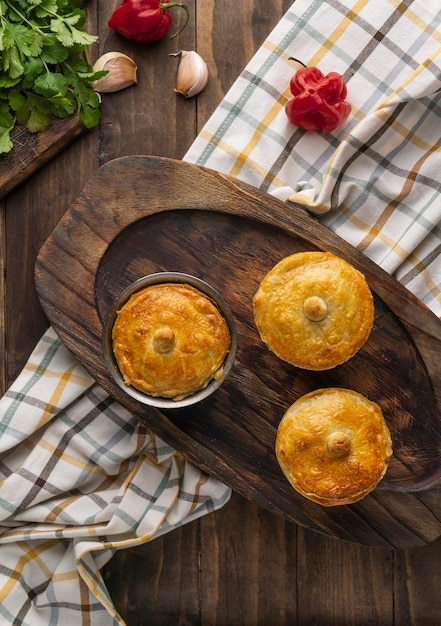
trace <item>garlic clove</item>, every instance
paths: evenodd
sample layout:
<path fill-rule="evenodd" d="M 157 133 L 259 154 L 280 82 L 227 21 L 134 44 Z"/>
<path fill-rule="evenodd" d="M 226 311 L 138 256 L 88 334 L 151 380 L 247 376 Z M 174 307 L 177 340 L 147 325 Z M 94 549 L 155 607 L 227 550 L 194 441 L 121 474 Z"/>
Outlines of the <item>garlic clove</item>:
<path fill-rule="evenodd" d="M 208 69 L 207 65 L 200 55 L 194 51 L 190 51 L 183 50 L 169 56 L 180 56 L 180 61 L 177 73 L 176 85 L 174 91 L 183 95 L 184 97 L 189 98 L 198 94 L 204 89 L 208 81 Z"/>
<path fill-rule="evenodd" d="M 118 52 L 108 52 L 99 57 L 93 66 L 94 71 L 108 71 L 107 75 L 99 79 L 92 84 L 96 92 L 107 93 L 119 91 L 137 83 L 137 66 L 133 60 L 125 54 Z"/>

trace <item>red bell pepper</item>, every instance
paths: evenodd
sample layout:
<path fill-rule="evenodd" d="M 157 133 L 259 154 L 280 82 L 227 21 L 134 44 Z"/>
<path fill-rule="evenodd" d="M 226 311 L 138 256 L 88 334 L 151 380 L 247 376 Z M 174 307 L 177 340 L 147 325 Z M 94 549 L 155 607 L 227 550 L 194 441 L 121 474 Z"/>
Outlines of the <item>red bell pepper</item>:
<path fill-rule="evenodd" d="M 123 0 L 122 4 L 117 7 L 108 22 L 108 26 L 126 38 L 136 42 L 143 43 L 159 40 L 163 38 L 171 26 L 172 18 L 170 8 L 176 7 L 180 7 L 184 9 L 186 13 L 186 20 L 182 28 L 171 37 L 176 37 L 186 26 L 189 20 L 189 11 L 188 6 L 179 2 L 163 2 L 160 0 Z"/>
<path fill-rule="evenodd" d="M 291 79 L 290 88 L 293 98 L 288 101 L 285 108 L 286 113 L 291 123 L 305 130 L 321 130 L 329 133 L 346 120 L 351 111 L 351 106 L 345 99 L 347 95 L 347 88 L 342 76 L 336 72 L 330 72 L 325 76 L 317 67 L 305 67 L 299 69 Z"/>

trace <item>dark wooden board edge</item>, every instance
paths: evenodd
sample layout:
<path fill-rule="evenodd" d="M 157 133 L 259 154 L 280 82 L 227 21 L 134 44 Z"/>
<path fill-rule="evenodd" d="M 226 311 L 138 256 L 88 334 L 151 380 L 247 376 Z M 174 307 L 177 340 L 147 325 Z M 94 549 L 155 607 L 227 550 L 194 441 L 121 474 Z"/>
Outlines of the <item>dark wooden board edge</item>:
<path fill-rule="evenodd" d="M 35 133 L 31 133 L 25 126 L 16 126 L 12 133 L 12 139 L 14 146 L 11 153 L 0 155 L 0 200 L 4 197 L 60 152 L 76 138 L 87 130 L 76 115 L 61 119 L 54 119 L 50 124 L 47 130 Z"/>

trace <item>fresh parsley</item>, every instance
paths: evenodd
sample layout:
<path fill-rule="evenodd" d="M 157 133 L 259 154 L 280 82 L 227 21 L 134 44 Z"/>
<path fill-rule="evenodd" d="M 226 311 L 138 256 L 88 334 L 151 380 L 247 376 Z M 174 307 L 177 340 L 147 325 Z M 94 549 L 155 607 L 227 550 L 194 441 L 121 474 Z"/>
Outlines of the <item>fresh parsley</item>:
<path fill-rule="evenodd" d="M 31 132 L 44 131 L 48 126 L 52 117 L 63 118 L 77 114 L 87 129 L 98 125 L 100 115 L 99 106 L 100 102 L 99 95 L 93 89 L 92 83 L 108 72 L 94 72 L 88 58 L 87 47 L 97 41 L 97 36 L 89 34 L 84 30 L 85 17 L 84 0 L 0 0 L 0 154 L 10 152 L 13 147 L 11 133 L 16 124 L 26 125 Z"/>

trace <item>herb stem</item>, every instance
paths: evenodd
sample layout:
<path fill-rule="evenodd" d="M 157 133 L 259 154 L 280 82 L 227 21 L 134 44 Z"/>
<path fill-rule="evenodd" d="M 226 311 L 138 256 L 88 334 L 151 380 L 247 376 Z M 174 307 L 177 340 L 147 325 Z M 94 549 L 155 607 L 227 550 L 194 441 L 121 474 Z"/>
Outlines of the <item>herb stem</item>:
<path fill-rule="evenodd" d="M 13 12 L 25 23 L 33 30 L 40 33 L 40 34 L 44 35 L 44 32 L 27 19 L 25 15 L 18 11 L 17 7 L 12 6 L 9 0 L 4 0 L 5 4 L 9 7 L 10 11 Z"/>

